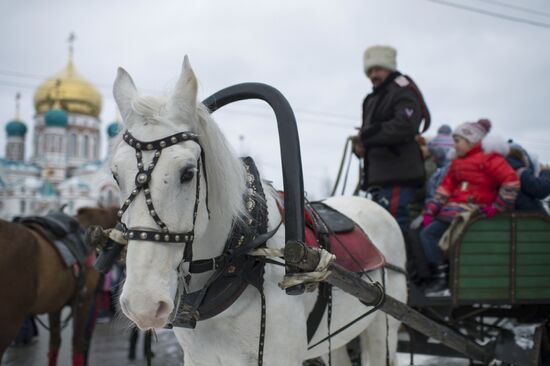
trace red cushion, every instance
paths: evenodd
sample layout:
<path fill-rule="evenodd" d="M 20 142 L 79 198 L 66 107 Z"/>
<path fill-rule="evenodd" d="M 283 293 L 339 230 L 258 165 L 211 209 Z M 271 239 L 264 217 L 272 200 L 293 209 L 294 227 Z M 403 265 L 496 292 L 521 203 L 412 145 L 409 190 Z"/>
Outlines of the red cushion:
<path fill-rule="evenodd" d="M 356 272 L 368 271 L 378 269 L 385 265 L 385 259 L 383 255 L 375 246 L 365 233 L 356 225 L 352 231 L 333 235 L 329 235 L 330 248 L 330 252 L 336 255 L 336 262 L 351 271 Z M 306 226 L 305 235 L 306 244 L 310 247 L 318 248 L 319 244 L 317 243 L 315 233 L 310 227 Z"/>

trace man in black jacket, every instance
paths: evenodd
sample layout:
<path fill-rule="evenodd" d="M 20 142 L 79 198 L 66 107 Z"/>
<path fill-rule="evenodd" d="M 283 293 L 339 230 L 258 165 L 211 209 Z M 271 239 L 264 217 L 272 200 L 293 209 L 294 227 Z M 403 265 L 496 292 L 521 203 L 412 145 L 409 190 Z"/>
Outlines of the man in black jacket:
<path fill-rule="evenodd" d="M 362 184 L 364 190 L 379 189 L 383 198 L 379 200 L 397 220 L 403 232 L 407 232 L 410 219 L 407 207 L 418 187 L 422 185 L 425 179 L 423 160 L 420 149 L 415 138 L 424 119 L 423 132 L 428 128 L 430 121 L 428 109 L 419 90 L 411 79 L 396 70 L 396 50 L 387 46 L 374 46 L 367 49 L 364 54 L 364 70 L 373 85 L 373 91 L 364 99 L 362 126 L 355 140 L 354 150 L 357 155 L 364 158 L 364 174 Z"/>

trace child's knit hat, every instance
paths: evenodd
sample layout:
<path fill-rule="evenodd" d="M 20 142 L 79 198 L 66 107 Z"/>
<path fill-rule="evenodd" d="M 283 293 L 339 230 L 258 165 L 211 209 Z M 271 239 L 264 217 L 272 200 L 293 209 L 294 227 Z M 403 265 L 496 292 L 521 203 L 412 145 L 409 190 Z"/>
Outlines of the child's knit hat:
<path fill-rule="evenodd" d="M 478 143 L 487 135 L 491 128 L 491 122 L 487 119 L 481 119 L 476 122 L 466 122 L 456 127 L 453 133 L 453 136 L 459 136 L 474 144 Z"/>

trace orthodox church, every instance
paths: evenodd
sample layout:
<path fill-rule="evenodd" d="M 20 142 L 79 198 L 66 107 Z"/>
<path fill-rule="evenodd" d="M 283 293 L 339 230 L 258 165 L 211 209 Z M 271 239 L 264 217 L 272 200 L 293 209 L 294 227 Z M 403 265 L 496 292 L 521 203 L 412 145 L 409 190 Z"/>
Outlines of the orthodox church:
<path fill-rule="evenodd" d="M 102 103 L 101 95 L 95 87 L 78 73 L 74 65 L 71 50 L 68 62 L 65 68 L 40 84 L 34 95 L 35 116 L 34 117 L 31 158 L 25 161 L 26 138 L 29 127 L 19 116 L 19 94 L 16 99 L 16 109 L 15 118 L 6 124 L 5 131 L 7 135 L 5 153 L 5 157 L 0 159 L 0 218 L 11 219 L 16 216 L 43 214 L 50 210 L 66 205 L 65 213 L 75 214 L 78 208 L 86 206 L 111 206 L 119 204 L 118 188 L 109 170 L 108 157 L 100 157 L 102 125 L 100 118 Z M 105 130 L 110 143 L 119 131 L 120 123 L 116 121 L 109 124 Z"/>

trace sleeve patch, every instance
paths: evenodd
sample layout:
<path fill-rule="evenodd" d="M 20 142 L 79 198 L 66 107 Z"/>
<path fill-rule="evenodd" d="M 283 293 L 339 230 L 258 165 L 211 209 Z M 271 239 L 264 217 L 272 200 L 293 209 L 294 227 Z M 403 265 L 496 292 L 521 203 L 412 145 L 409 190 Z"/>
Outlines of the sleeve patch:
<path fill-rule="evenodd" d="M 404 87 L 409 85 L 410 83 L 408 79 L 405 76 L 401 75 L 394 79 L 394 82 L 401 87 Z"/>

